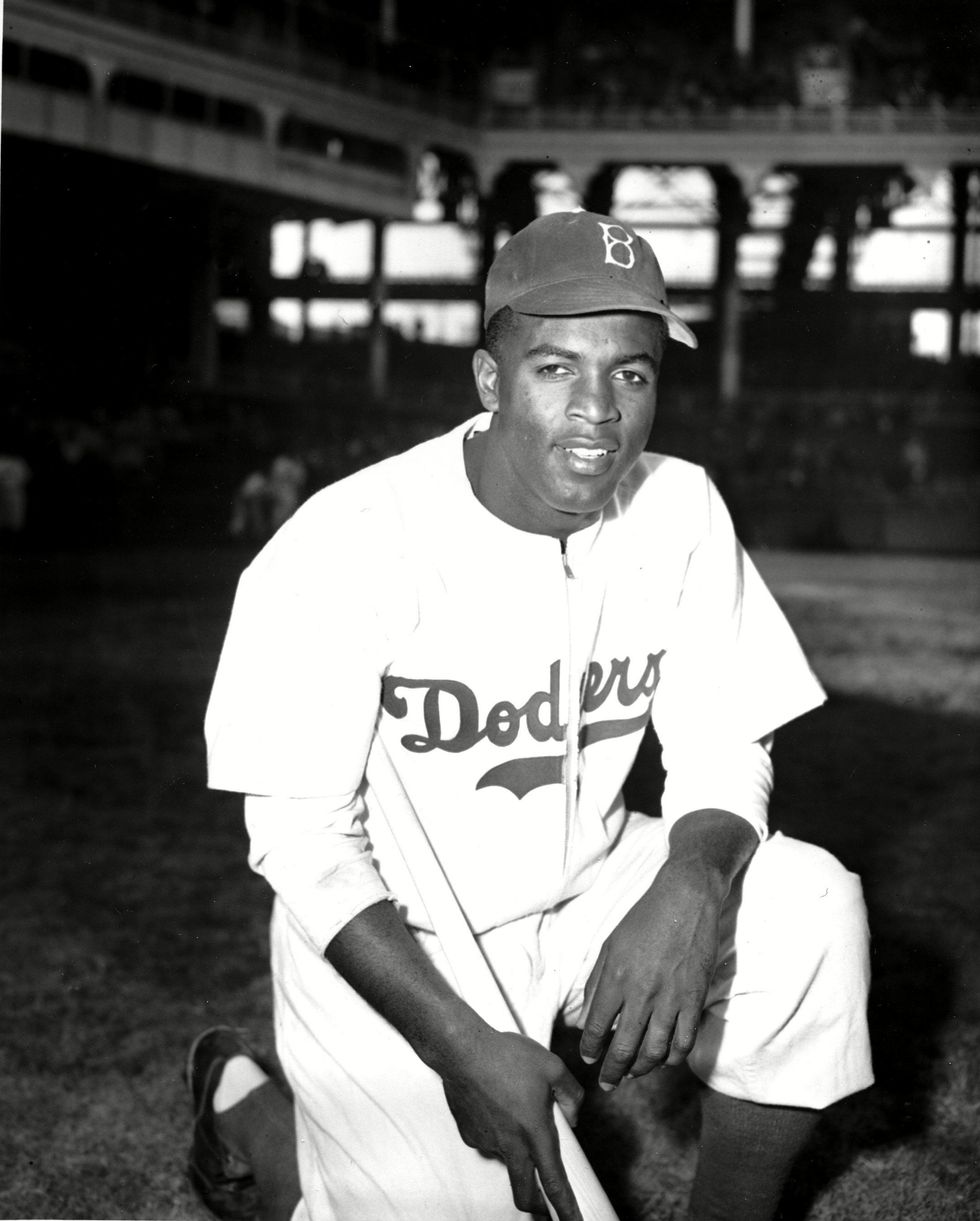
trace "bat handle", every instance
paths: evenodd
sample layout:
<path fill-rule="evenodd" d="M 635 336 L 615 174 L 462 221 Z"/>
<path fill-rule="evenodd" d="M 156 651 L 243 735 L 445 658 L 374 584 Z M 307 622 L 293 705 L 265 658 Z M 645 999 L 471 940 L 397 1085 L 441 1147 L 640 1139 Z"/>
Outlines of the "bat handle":
<path fill-rule="evenodd" d="M 562 1161 L 582 1217 L 584 1221 L 619 1221 L 602 1187 L 576 1139 L 560 1107 L 556 1102 L 554 1112 Z M 553 1221 L 559 1221 L 558 1214 L 545 1196 L 549 1214 Z"/>

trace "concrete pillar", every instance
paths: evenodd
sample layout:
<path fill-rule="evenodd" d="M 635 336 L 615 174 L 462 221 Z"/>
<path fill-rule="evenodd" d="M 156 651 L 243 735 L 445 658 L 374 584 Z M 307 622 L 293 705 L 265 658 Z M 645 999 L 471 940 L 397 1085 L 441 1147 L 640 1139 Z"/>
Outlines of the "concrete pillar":
<path fill-rule="evenodd" d="M 239 239 L 242 243 L 243 280 L 244 294 L 249 304 L 250 320 L 250 331 L 253 344 L 264 345 L 271 341 L 272 329 L 269 310 L 272 298 L 270 273 L 272 249 L 271 242 L 271 218 L 263 215 L 253 215 L 243 219 L 242 229 L 239 234 Z"/>
<path fill-rule="evenodd" d="M 376 404 L 384 404 L 388 389 L 388 333 L 384 325 L 383 310 L 387 289 L 384 267 L 384 237 L 387 221 L 379 218 L 374 220 L 372 236 L 372 268 L 370 286 L 371 319 L 369 328 L 368 379 L 371 398 Z"/>
<path fill-rule="evenodd" d="M 833 218 L 833 227 L 835 246 L 832 291 L 840 297 L 846 296 L 850 289 L 850 278 L 852 246 L 855 229 L 857 200 L 852 191 L 845 186 L 841 190 L 836 209 Z"/>
<path fill-rule="evenodd" d="M 476 270 L 477 281 L 476 288 L 481 296 L 488 271 L 496 255 L 497 225 L 497 218 L 492 200 L 485 200 L 482 205 L 479 226 L 479 257 Z"/>
<path fill-rule="evenodd" d="M 719 407 L 722 412 L 735 411 L 741 395 L 742 375 L 742 294 L 737 272 L 738 239 L 748 227 L 749 201 L 772 168 L 768 161 L 743 161 L 727 166 L 723 172 L 714 174 L 718 206 L 718 259 L 715 288 L 715 310 L 718 348 L 716 385 Z"/>
<path fill-rule="evenodd" d="M 741 295 L 737 272 L 737 241 L 745 227 L 747 212 L 746 200 L 739 177 L 727 168 L 712 171 L 716 187 L 718 210 L 718 254 L 714 298 L 718 345 L 716 386 L 719 406 L 723 413 L 732 411 L 737 405 L 741 389 Z"/>
<path fill-rule="evenodd" d="M 219 273 L 216 255 L 216 238 L 217 226 L 213 207 L 208 205 L 200 241 L 197 245 L 198 264 L 193 284 L 190 304 L 191 322 L 189 345 L 189 362 L 191 379 L 199 386 L 206 389 L 213 389 L 219 381 L 220 365 L 217 324 L 214 314 L 214 307 L 219 295 Z"/>
<path fill-rule="evenodd" d="M 505 168 L 507 163 L 505 160 L 496 160 L 484 157 L 478 149 L 474 156 L 474 166 L 476 185 L 481 200 L 488 200 L 494 197 L 497 180 Z"/>
<path fill-rule="evenodd" d="M 269 148 L 274 149 L 278 146 L 280 128 L 286 113 L 286 106 L 267 100 L 262 100 L 259 104 L 259 109 L 262 115 L 264 130 L 263 137 L 266 144 Z"/>
<path fill-rule="evenodd" d="M 753 0 L 734 0 L 733 23 L 733 45 L 737 61 L 742 67 L 747 67 L 751 61 L 753 48 Z"/>
<path fill-rule="evenodd" d="M 474 297 L 480 308 L 481 324 L 484 299 L 484 288 L 487 274 L 496 252 L 496 239 L 499 220 L 498 203 L 496 191 L 496 175 L 490 173 L 487 168 L 475 163 L 475 185 L 478 192 L 479 205 L 476 226 L 479 241 L 473 288 Z"/>
<path fill-rule="evenodd" d="M 965 279 L 969 176 L 972 167 L 956 164 L 952 169 L 952 197 L 953 219 L 950 275 L 951 359 L 955 364 L 962 361 L 962 323 L 965 307 Z"/>
<path fill-rule="evenodd" d="M 616 181 L 624 166 L 620 163 L 607 163 L 594 169 L 587 183 L 583 197 L 583 201 L 587 210 L 603 214 L 612 214 L 613 202 Z"/>
<path fill-rule="evenodd" d="M 90 126 L 88 136 L 94 146 L 99 147 L 106 143 L 109 137 L 109 113 L 108 90 L 109 82 L 117 66 L 116 62 L 107 57 L 89 52 L 84 58 L 91 78 L 93 91 L 89 122 Z"/>
<path fill-rule="evenodd" d="M 116 61 L 104 56 L 89 51 L 84 57 L 92 82 L 94 99 L 99 103 L 105 103 L 107 99 L 108 83 L 117 66 Z"/>
<path fill-rule="evenodd" d="M 302 311 L 302 333 L 300 341 L 301 347 L 307 347 L 311 344 L 312 330 L 310 315 L 312 301 L 309 294 L 312 274 L 311 244 L 312 226 L 308 220 L 302 219 L 302 253 L 301 274 L 304 291 L 301 299 Z"/>

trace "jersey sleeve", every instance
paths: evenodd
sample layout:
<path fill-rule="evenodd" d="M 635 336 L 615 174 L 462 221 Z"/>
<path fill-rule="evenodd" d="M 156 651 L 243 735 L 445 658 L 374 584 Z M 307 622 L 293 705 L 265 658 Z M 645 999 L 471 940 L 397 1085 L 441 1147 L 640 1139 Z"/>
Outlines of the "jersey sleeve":
<path fill-rule="evenodd" d="M 396 530 L 384 529 L 371 510 L 343 505 L 334 512 L 330 496 L 299 511 L 247 569 L 240 579 L 206 714 L 209 787 L 245 793 L 251 865 L 267 879 L 316 944 L 323 948 L 337 930 L 367 904 L 390 896 L 375 867 L 363 820 L 362 781 L 380 707 L 381 677 L 387 664 L 396 618 L 410 609 L 390 591 L 406 587 L 393 578 L 398 564 Z"/>
<path fill-rule="evenodd" d="M 244 571 L 238 586 L 205 718 L 209 787 L 253 794 L 296 798 L 325 797 L 347 804 L 360 784 L 379 709 L 381 677 L 387 663 L 398 592 L 405 587 L 394 576 L 399 557 L 367 508 L 329 513 L 330 500 L 300 511 Z"/>
<path fill-rule="evenodd" d="M 669 823 L 696 809 L 722 808 L 743 816 L 764 836 L 772 777 L 769 748 L 774 729 L 820 705 L 826 697 L 784 615 L 737 538 L 727 509 L 714 484 L 701 472 L 702 484 L 690 507 L 691 540 L 652 708 L 653 725 L 661 742 L 666 779 L 662 812 Z"/>
<path fill-rule="evenodd" d="M 364 803 L 358 795 L 346 806 L 338 807 L 327 798 L 279 798 L 253 795 L 245 797 L 245 818 L 250 841 L 249 864 L 255 872 L 263 876 L 322 955 L 337 932 L 368 906 L 394 897 L 375 867 L 370 844 L 363 827 Z"/>

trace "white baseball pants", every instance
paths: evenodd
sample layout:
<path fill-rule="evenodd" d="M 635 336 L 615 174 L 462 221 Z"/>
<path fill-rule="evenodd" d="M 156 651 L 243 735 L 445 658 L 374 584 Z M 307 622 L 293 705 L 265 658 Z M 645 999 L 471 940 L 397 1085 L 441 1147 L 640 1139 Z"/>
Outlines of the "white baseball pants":
<path fill-rule="evenodd" d="M 271 924 L 277 1048 L 295 1095 L 299 1161 L 304 1198 L 293 1221 L 514 1221 L 526 1215 L 515 1211 L 505 1168 L 462 1144 L 437 1076 L 421 1062 L 400 1035 L 358 996 L 309 943 L 279 902 Z M 859 880 L 822 849 L 776 834 L 759 847 L 725 910 L 717 966 L 690 1066 L 709 1086 L 725 1094 L 762 1103 L 821 1108 L 872 1083 L 865 1010 L 869 977 L 867 923 Z M 590 891 L 553 910 L 492 930 L 479 939 L 528 1035 L 548 1044 L 556 1017 L 581 1025 L 584 983 L 604 940 L 649 884 L 667 855 L 662 820 L 633 814 Z M 433 934 L 419 936 L 437 964 L 442 952 Z"/>

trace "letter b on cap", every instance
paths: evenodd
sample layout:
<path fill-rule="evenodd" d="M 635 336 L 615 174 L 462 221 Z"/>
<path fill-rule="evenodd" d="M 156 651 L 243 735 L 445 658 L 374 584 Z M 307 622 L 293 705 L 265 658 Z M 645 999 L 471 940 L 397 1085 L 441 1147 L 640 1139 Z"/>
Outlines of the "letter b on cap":
<path fill-rule="evenodd" d="M 636 258 L 633 248 L 634 236 L 629 234 L 625 228 L 619 225 L 598 222 L 602 230 L 605 249 L 605 264 L 613 264 L 627 270 L 634 266 Z"/>

